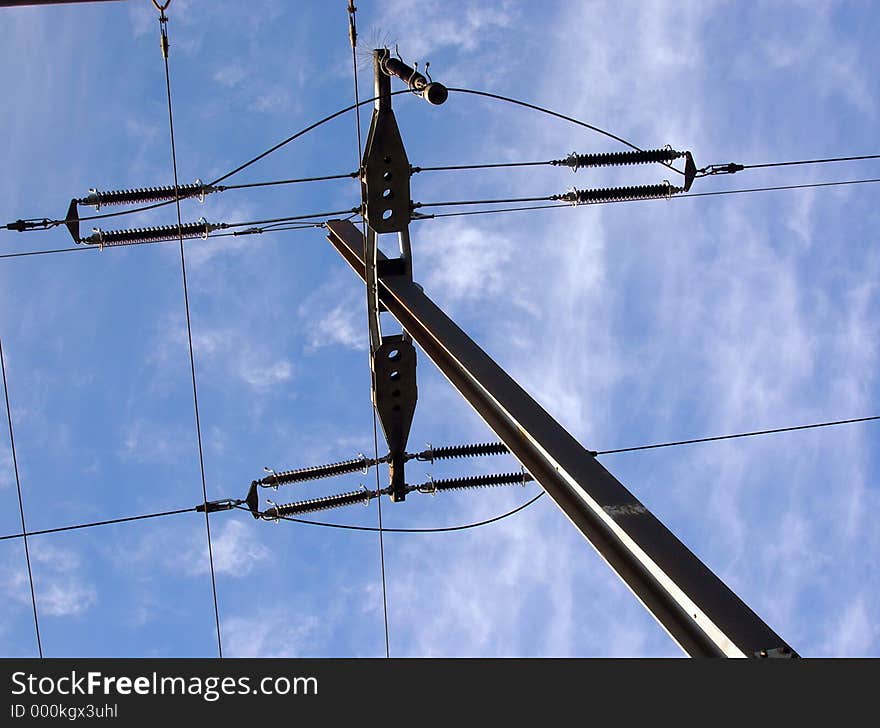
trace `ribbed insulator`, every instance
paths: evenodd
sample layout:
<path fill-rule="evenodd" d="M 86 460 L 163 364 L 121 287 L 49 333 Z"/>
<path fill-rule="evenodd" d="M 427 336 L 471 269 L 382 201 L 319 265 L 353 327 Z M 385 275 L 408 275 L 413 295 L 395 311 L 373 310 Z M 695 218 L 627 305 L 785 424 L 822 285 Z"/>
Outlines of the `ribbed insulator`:
<path fill-rule="evenodd" d="M 473 476 L 462 478 L 436 480 L 428 484 L 428 490 L 440 491 L 510 485 L 521 485 L 534 479 L 530 475 L 521 472 Z"/>
<path fill-rule="evenodd" d="M 673 186 L 667 182 L 659 184 L 624 187 L 589 189 L 584 190 L 574 189 L 569 192 L 558 195 L 554 195 L 551 199 L 566 201 L 577 205 L 632 200 L 660 198 L 666 198 L 672 195 L 683 191 L 683 188 Z"/>
<path fill-rule="evenodd" d="M 374 460 L 361 456 L 354 459 L 330 464 L 285 471 L 271 474 L 258 481 L 262 486 L 269 487 L 335 476 L 359 471 L 376 464 Z"/>
<path fill-rule="evenodd" d="M 361 490 L 320 498 L 300 501 L 282 505 L 274 505 L 262 513 L 263 517 L 267 519 L 274 519 L 323 510 L 360 503 L 367 504 L 377 494 L 373 491 Z"/>
<path fill-rule="evenodd" d="M 448 446 L 436 448 L 430 448 L 417 456 L 418 459 L 431 461 L 464 457 L 471 457 L 504 454 L 509 452 L 508 448 L 502 443 L 497 442 L 495 443 L 487 443 L 463 445 Z"/>
<path fill-rule="evenodd" d="M 580 168 L 606 166 L 619 166 L 641 164 L 669 162 L 685 156 L 685 152 L 681 152 L 668 148 L 663 149 L 641 150 L 607 153 L 585 154 L 579 154 L 572 152 L 567 158 L 560 160 L 553 160 L 551 164 L 557 166 L 569 166 L 575 171 Z"/>
<path fill-rule="evenodd" d="M 180 236 L 186 238 L 206 237 L 212 231 L 223 228 L 224 224 L 210 224 L 203 220 L 195 223 L 186 223 L 180 226 L 170 225 L 111 231 L 106 232 L 96 228 L 90 236 L 79 241 L 83 243 L 104 246 L 116 246 L 176 239 Z"/>
<path fill-rule="evenodd" d="M 104 206 L 141 203 L 174 199 L 177 193 L 181 199 L 209 194 L 216 191 L 216 189 L 197 180 L 195 183 L 179 185 L 175 193 L 175 186 L 166 186 L 117 190 L 105 192 L 95 190 L 91 190 L 88 196 L 77 200 L 78 204 L 99 207 Z"/>

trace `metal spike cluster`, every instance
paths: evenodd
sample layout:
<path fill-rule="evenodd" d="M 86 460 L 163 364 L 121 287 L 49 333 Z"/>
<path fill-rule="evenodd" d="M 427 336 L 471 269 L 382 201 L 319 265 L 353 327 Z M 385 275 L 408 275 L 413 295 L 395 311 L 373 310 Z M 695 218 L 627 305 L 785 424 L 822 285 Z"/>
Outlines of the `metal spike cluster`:
<path fill-rule="evenodd" d="M 256 482 L 265 487 L 274 487 L 284 484 L 288 484 L 340 475 L 364 470 L 380 462 L 362 455 L 357 458 L 329 464 L 285 471 L 279 473 L 269 472 L 271 474 Z"/>
<path fill-rule="evenodd" d="M 290 503 L 282 505 L 273 505 L 261 514 L 264 519 L 271 520 L 312 512 L 361 503 L 365 505 L 373 498 L 378 496 L 379 492 L 362 489 L 341 494 Z"/>
<path fill-rule="evenodd" d="M 180 226 L 170 225 L 110 231 L 103 231 L 94 227 L 92 235 L 77 242 L 105 247 L 178 239 L 178 237 L 188 238 L 205 237 L 212 231 L 225 228 L 227 224 L 210 224 L 203 219 L 193 223 L 185 223 Z"/>
<path fill-rule="evenodd" d="M 580 168 L 608 166 L 618 166 L 655 163 L 668 163 L 685 156 L 686 152 L 680 152 L 669 148 L 661 149 L 589 154 L 579 154 L 572 152 L 566 159 L 552 160 L 551 164 L 555 166 L 569 166 L 575 172 Z"/>
<path fill-rule="evenodd" d="M 550 199 L 569 202 L 575 205 L 646 199 L 667 198 L 674 194 L 681 193 L 685 189 L 674 186 L 667 182 L 659 184 L 623 187 L 588 189 L 581 190 L 576 188 L 563 194 L 553 195 Z"/>
<path fill-rule="evenodd" d="M 203 184 L 199 179 L 195 183 L 180 185 L 176 188 L 172 186 L 164 186 L 118 190 L 103 192 L 93 189 L 88 196 L 77 200 L 78 204 L 92 206 L 98 209 L 102 206 L 118 205 L 170 200 L 176 197 L 183 199 L 193 197 L 200 197 L 218 191 L 217 187 Z"/>

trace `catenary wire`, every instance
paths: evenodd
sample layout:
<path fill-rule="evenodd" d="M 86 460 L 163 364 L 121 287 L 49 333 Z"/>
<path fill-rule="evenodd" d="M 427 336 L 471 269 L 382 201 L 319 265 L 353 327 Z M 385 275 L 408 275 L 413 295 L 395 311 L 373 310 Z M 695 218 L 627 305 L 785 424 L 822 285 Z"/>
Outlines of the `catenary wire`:
<path fill-rule="evenodd" d="M 177 165 L 169 66 L 167 48 L 167 18 L 160 9 L 160 22 L 163 38 L 163 54 L 168 114 L 178 228 L 179 244 L 189 355 L 191 370 L 192 389 L 203 500 L 205 507 L 205 522 L 218 650 L 219 657 L 223 657 L 219 610 L 210 526 L 210 520 L 207 508 L 207 492 L 196 377 L 190 308 L 189 304 L 184 242 L 183 242 L 178 173 Z"/>
<path fill-rule="evenodd" d="M 195 512 L 196 508 L 191 507 L 179 509 L 140 515 L 72 525 L 54 528 L 5 535 L 0 537 L 0 541 L 77 530 L 155 518 L 191 512 Z"/>
<path fill-rule="evenodd" d="M 356 7 L 353 0 L 349 0 L 348 6 L 350 39 L 351 44 L 356 117 L 356 135 L 359 170 L 362 165 L 360 156 L 363 152 L 361 128 L 358 79 L 356 53 Z M 381 496 L 377 499 L 378 528 L 384 626 L 385 652 L 386 658 L 390 658 L 390 648 L 384 544 Z M 374 458 L 378 461 L 378 431 L 376 407 L 371 402 L 372 424 L 374 451 Z M 372 316 L 370 284 L 366 284 L 367 301 L 367 317 Z M 372 361 L 370 361 L 371 388 L 375 391 L 376 385 L 375 373 Z M 361 223 L 361 228 L 365 245 L 367 240 L 366 219 L 362 216 Z M 376 473 L 376 490 L 380 490 L 378 467 Z M 362 186 L 362 208 L 367 204 Z M 369 341 L 370 358 L 373 354 L 372 345 Z"/>
<path fill-rule="evenodd" d="M 713 442 L 721 440 L 756 436 L 866 422 L 880 420 L 880 415 L 831 421 L 763 430 L 709 437 L 598 451 L 596 455 L 601 455 L 632 452 L 656 448 Z M 74 525 L 36 531 L 0 536 L 0 541 L 66 531 L 147 519 L 196 511 L 197 507 L 181 509 Z M 382 528 L 386 532 L 422 533 L 461 530 L 491 523 L 518 512 L 536 500 L 532 500 L 507 513 L 479 523 L 462 526 L 444 527 L 424 529 L 400 529 Z M 378 531 L 378 529 L 344 524 L 335 524 L 287 517 L 284 519 L 306 524 L 354 530 Z M 240 505 L 234 507 L 250 513 L 249 509 Z"/>
<path fill-rule="evenodd" d="M 804 165 L 830 163 L 865 160 L 880 159 L 880 155 L 861 155 L 856 156 L 828 158 L 768 163 L 742 165 L 743 169 L 752 169 Z"/>
<path fill-rule="evenodd" d="M 543 490 L 528 501 L 511 510 L 497 516 L 477 522 L 457 526 L 422 528 L 394 528 L 384 527 L 380 530 L 384 533 L 397 533 L 420 534 L 450 532 L 462 531 L 492 524 L 505 519 L 518 513 L 530 506 L 544 494 Z M 280 519 L 301 524 L 319 526 L 347 530 L 370 532 L 379 532 L 380 528 L 340 524 L 288 517 L 280 517 Z M 240 505 L 235 507 L 242 510 L 248 510 Z"/>
<path fill-rule="evenodd" d="M 4 354 L 2 344 L 2 339 L 0 339 L 0 368 L 2 368 L 2 375 L 11 453 L 17 490 L 21 526 L 23 535 L 27 532 L 25 518 L 20 478 L 14 437 L 14 433 L 9 396 Z M 40 632 L 35 590 L 27 537 L 23 536 L 24 549 L 32 603 L 34 624 L 38 649 L 39 657 L 43 657 L 42 641 Z"/>
<path fill-rule="evenodd" d="M 714 191 L 698 193 L 685 193 L 673 195 L 663 201 L 697 197 L 717 196 L 787 190 L 830 187 L 876 183 L 880 182 L 880 178 L 865 179 L 831 182 L 802 184 Z M 643 201 L 652 202 L 656 200 L 606 200 L 598 202 L 582 203 L 576 206 L 571 203 L 559 203 L 544 205 L 513 207 L 461 212 L 420 215 L 413 218 L 415 220 L 426 220 L 438 218 L 523 211 L 549 209 L 565 207 L 616 204 Z M 438 206 L 434 203 L 424 203 L 423 207 Z M 471 204 L 480 204 L 475 201 Z M 460 202 L 456 204 L 466 204 Z"/>
<path fill-rule="evenodd" d="M 565 115 L 540 106 L 502 95 L 478 90 L 461 88 L 448 88 L 448 91 L 478 96 L 497 100 L 527 108 L 558 118 L 583 127 L 619 142 L 637 151 L 645 151 L 625 139 L 599 127 L 570 116 Z M 669 169 L 683 176 L 684 172 L 676 168 L 670 163 L 664 163 Z"/>
<path fill-rule="evenodd" d="M 693 444 L 711 442 L 795 431 L 828 427 L 846 424 L 861 423 L 880 420 L 880 415 L 866 417 L 809 424 L 732 434 L 684 440 L 614 449 L 601 451 L 597 451 L 596 455 L 602 455 L 631 452 Z"/>

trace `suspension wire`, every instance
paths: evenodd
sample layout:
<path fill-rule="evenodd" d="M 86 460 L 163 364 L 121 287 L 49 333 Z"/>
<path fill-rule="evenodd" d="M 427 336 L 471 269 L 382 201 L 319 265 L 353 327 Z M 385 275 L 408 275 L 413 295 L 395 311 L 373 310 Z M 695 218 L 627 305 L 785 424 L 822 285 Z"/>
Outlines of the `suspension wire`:
<path fill-rule="evenodd" d="M 619 142 L 637 151 L 644 151 L 644 150 L 625 139 L 597 126 L 590 124 L 578 119 L 551 110 L 544 107 L 501 95 L 477 90 L 460 88 L 448 88 L 448 91 L 478 96 L 498 100 L 534 110 L 569 122 L 583 127 Z M 676 168 L 670 163 L 662 163 L 666 166 L 684 177 L 684 172 Z"/>
<path fill-rule="evenodd" d="M 549 201 L 559 198 L 554 196 L 542 196 L 540 197 L 532 197 L 510 198 L 473 200 L 414 203 L 413 208 L 430 207 L 455 206 L 459 206 L 483 204 L 494 204 L 517 203 L 532 202 Z"/>
<path fill-rule="evenodd" d="M 27 257 L 32 256 L 81 251 L 92 250 L 98 250 L 98 246 L 90 246 L 88 247 L 82 247 L 64 248 L 26 252 L 4 254 L 0 254 L 0 259 Z"/>
<path fill-rule="evenodd" d="M 424 528 L 391 528 L 387 527 L 379 528 L 346 524 L 341 524 L 290 517 L 281 516 L 276 520 L 284 520 L 301 524 L 356 531 L 369 532 L 419 534 L 453 532 L 461 531 L 489 525 L 505 519 L 516 514 L 530 506 L 545 494 L 543 490 L 528 501 L 511 510 L 497 516 L 477 522 L 456 526 Z M 249 510 L 242 506 L 235 506 L 241 510 Z"/>
<path fill-rule="evenodd" d="M 247 183 L 235 185 L 225 185 L 221 187 L 221 191 L 254 188 L 301 183 L 310 182 L 355 178 L 359 175 L 356 171 L 351 173 L 339 174 L 314 177 L 291 179 L 267 181 L 263 182 Z"/>
<path fill-rule="evenodd" d="M 421 166 L 412 168 L 413 173 L 432 171 L 467 170 L 497 168 L 508 168 L 552 165 L 552 161 L 532 161 L 528 162 L 520 162 L 498 163 L 479 164 L 457 165 L 438 166 L 428 167 Z"/>
<path fill-rule="evenodd" d="M 706 443 L 718 441 L 811 429 L 815 429 L 841 425 L 861 423 L 880 420 L 880 415 L 823 422 L 692 439 L 613 449 L 596 451 L 596 455 L 614 454 L 685 445 Z M 198 511 L 198 507 L 188 508 L 81 524 L 56 528 L 0 536 L 0 541 L 126 522 Z M 515 514 L 529 506 L 538 498 L 536 497 L 513 510 L 488 520 L 462 526 L 442 527 L 418 529 L 393 528 L 383 527 L 383 532 L 413 533 L 430 533 L 463 530 L 493 523 Z M 376 532 L 380 529 L 344 524 L 338 524 L 288 517 L 284 517 L 283 520 L 312 525 L 351 530 Z M 250 509 L 237 504 L 234 508 L 250 513 Z"/>
<path fill-rule="evenodd" d="M 56 533 L 122 523 L 180 514 L 190 512 L 195 512 L 196 508 L 191 507 L 181 509 L 113 519 L 53 528 L 19 533 L 0 536 L 0 541 L 19 538 L 25 538 L 33 536 Z"/>
<path fill-rule="evenodd" d="M 363 148 L 362 144 L 360 110 L 356 52 L 357 35 L 356 24 L 356 8 L 354 0 L 348 0 L 349 34 L 352 56 L 356 119 L 356 129 L 359 175 L 361 174 Z M 390 649 L 387 592 L 382 514 L 381 493 L 376 499 L 377 504 L 380 563 L 384 625 L 385 651 L 386 658 L 390 658 Z M 374 449 L 374 459 L 378 462 L 378 431 L 376 407 L 371 398 L 372 425 Z M 370 354 L 370 371 L 372 392 L 376 391 L 376 380 L 373 362 L 373 344 L 371 339 L 368 347 Z M 368 280 L 366 285 L 367 299 L 367 312 L 368 320 L 373 314 L 371 301 L 372 296 Z M 361 228 L 364 244 L 368 241 L 366 218 L 361 216 Z M 376 491 L 380 490 L 378 467 L 375 469 Z M 361 192 L 362 214 L 365 209 L 366 201 L 362 186 Z"/>
<path fill-rule="evenodd" d="M 205 521 L 217 641 L 219 658 L 223 656 L 218 602 L 209 515 L 207 508 L 207 492 L 196 378 L 190 309 L 189 303 L 184 244 L 183 240 L 176 150 L 173 119 L 168 53 L 167 18 L 162 8 L 159 19 L 161 31 L 170 136 L 178 228 L 178 235 L 188 342 L 194 409 L 203 500 L 205 511 Z"/>
<path fill-rule="evenodd" d="M 880 420 L 880 415 L 874 416 L 785 427 L 740 433 L 661 443 L 598 451 L 596 455 L 616 454 L 685 445 L 757 436 L 795 431 L 828 427 L 846 424 L 861 423 Z"/>
<path fill-rule="evenodd" d="M 2 339 L 0 339 L 0 367 L 2 371 L 3 386 L 11 451 L 18 498 L 22 533 L 26 534 L 25 518 L 21 485 L 14 438 L 14 434 L 8 388 L 4 354 L 2 344 Z M 33 616 L 39 657 L 43 659 L 43 653 L 36 600 L 34 583 L 27 539 L 24 535 L 24 550 L 28 574 L 33 611 Z"/>
<path fill-rule="evenodd" d="M 697 193 L 684 193 L 673 195 L 663 201 L 694 197 L 718 196 L 749 193 L 853 185 L 876 183 L 880 182 L 880 178 L 864 179 L 832 182 L 777 186 L 716 191 Z M 574 206 L 570 203 L 558 203 L 556 204 L 503 208 L 461 212 L 434 214 L 419 214 L 412 219 L 416 220 L 428 220 L 438 218 L 537 210 L 549 209 Z M 653 201 L 648 199 L 636 200 L 610 200 L 582 203 L 576 206 L 598 205 Z M 424 207 L 454 204 L 466 204 L 464 203 L 424 203 Z M 470 204 L 481 204 L 475 201 Z M 483 201 L 489 203 L 493 201 Z"/>

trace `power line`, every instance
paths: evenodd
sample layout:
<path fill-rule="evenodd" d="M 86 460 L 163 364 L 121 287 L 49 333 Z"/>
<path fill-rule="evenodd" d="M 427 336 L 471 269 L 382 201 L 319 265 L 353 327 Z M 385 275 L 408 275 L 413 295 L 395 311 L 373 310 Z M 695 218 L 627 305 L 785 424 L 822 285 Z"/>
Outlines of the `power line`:
<path fill-rule="evenodd" d="M 168 113 L 178 227 L 180 256 L 188 341 L 189 355 L 191 369 L 192 387 L 203 501 L 205 508 L 205 520 L 217 640 L 219 658 L 223 656 L 218 602 L 209 516 L 207 506 L 207 492 L 196 378 L 190 309 L 188 295 L 184 242 L 183 241 L 176 153 L 168 56 L 167 20 L 164 9 L 160 9 L 160 23 L 165 76 Z"/>
<path fill-rule="evenodd" d="M 619 142 L 637 151 L 645 151 L 627 140 L 604 129 L 575 118 L 551 110 L 544 107 L 501 95 L 477 90 L 460 88 L 448 88 L 448 91 L 461 93 L 499 100 L 508 103 L 531 109 L 569 122 L 583 127 Z M 664 163 L 669 169 L 683 175 L 685 174 L 670 163 Z"/>
<path fill-rule="evenodd" d="M 15 444 L 5 364 L 5 358 L 2 345 L 2 339 L 0 339 L 0 368 L 2 368 L 2 375 L 11 451 L 19 505 L 22 534 L 26 533 L 25 519 L 21 486 Z M 24 548 L 32 602 L 34 623 L 39 655 L 42 659 L 43 654 L 35 593 L 34 582 L 29 553 L 29 548 L 26 536 L 23 536 Z"/>
<path fill-rule="evenodd" d="M 830 187 L 876 183 L 880 182 L 880 178 L 863 179 L 834 182 L 801 184 L 714 191 L 697 193 L 686 193 L 676 194 L 662 200 L 666 201 L 685 198 L 715 196 L 787 190 Z M 438 218 L 537 210 L 577 206 L 613 204 L 650 201 L 644 199 L 638 200 L 624 199 L 622 200 L 605 200 L 574 205 L 567 203 L 492 209 L 452 213 L 430 214 L 419 214 L 413 220 L 425 220 Z M 482 201 L 462 201 L 438 203 L 424 203 L 417 206 L 426 207 L 444 206 L 454 204 L 488 204 L 501 201 L 486 200 Z M 533 198 L 537 199 L 550 199 L 548 198 Z M 521 198 L 525 200 L 530 198 Z"/>
<path fill-rule="evenodd" d="M 825 422 L 755 431 L 685 440 L 621 448 L 601 451 L 597 451 L 596 455 L 601 455 L 631 452 L 692 444 L 766 435 L 771 434 L 827 427 L 880 420 L 880 415 L 860 418 Z"/>
<path fill-rule="evenodd" d="M 544 495 L 544 491 L 540 491 L 535 497 L 513 509 L 497 516 L 477 522 L 457 526 L 422 528 L 392 528 L 384 527 L 380 528 L 345 524 L 340 524 L 289 517 L 280 516 L 278 519 L 302 524 L 346 530 L 369 532 L 421 534 L 449 532 L 453 532 L 471 529 L 488 525 L 505 519 L 516 514 L 530 506 L 542 496 Z M 248 510 L 240 506 L 235 507 L 244 510 Z"/>
<path fill-rule="evenodd" d="M 0 541 L 70 531 L 142 520 L 180 514 L 190 512 L 195 512 L 197 508 L 192 507 L 180 509 L 113 519 L 86 523 L 60 527 L 0 536 Z"/>
<path fill-rule="evenodd" d="M 349 0 L 348 6 L 350 43 L 352 51 L 352 60 L 356 116 L 356 133 L 359 171 L 362 166 L 361 156 L 363 152 L 361 129 L 358 76 L 357 72 L 356 49 L 357 34 L 356 23 L 356 7 L 353 0 Z M 387 594 L 381 496 L 377 500 L 378 527 L 384 627 L 385 648 L 386 658 L 390 658 L 390 648 Z M 374 449 L 374 457 L 378 462 L 378 431 L 376 407 L 371 403 L 372 422 Z M 370 286 L 367 284 L 367 314 L 368 318 L 372 316 Z M 370 362 L 371 387 L 374 392 L 376 388 L 375 372 L 372 360 Z M 366 227 L 366 219 L 362 217 L 361 224 L 362 233 L 365 244 L 368 239 Z M 362 187 L 361 203 L 365 210 L 366 202 L 364 187 Z M 376 469 L 376 490 L 380 489 L 378 469 Z M 372 357 L 372 344 L 370 340 L 368 348 Z"/>

